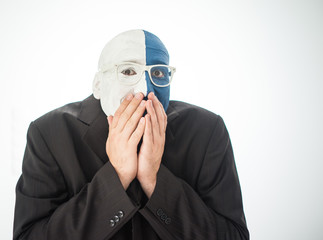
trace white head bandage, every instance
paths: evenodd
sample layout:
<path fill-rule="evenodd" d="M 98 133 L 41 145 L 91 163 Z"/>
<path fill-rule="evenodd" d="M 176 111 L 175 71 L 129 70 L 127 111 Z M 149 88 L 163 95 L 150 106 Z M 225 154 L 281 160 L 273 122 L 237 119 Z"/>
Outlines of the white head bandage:
<path fill-rule="evenodd" d="M 93 84 L 93 93 L 95 98 L 100 100 L 102 108 L 107 116 L 113 115 L 120 105 L 121 102 L 128 93 L 134 93 L 142 92 L 146 97 L 147 93 L 147 86 L 144 73 L 142 77 L 135 85 L 124 85 L 116 80 L 116 71 L 101 71 L 107 69 L 115 69 L 115 65 L 122 62 L 133 62 L 144 65 L 146 64 L 145 35 L 143 30 L 131 30 L 118 35 L 106 44 L 101 54 L 98 66 L 99 70 L 96 74 Z"/>

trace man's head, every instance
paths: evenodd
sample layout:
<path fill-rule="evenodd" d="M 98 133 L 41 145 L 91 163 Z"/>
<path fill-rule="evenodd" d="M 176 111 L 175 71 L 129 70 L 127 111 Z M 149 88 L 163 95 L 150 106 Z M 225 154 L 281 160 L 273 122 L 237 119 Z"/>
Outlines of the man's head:
<path fill-rule="evenodd" d="M 101 54 L 98 66 L 99 70 L 96 75 L 93 84 L 93 93 L 95 98 L 100 99 L 102 108 L 106 115 L 113 115 L 126 95 L 132 93 L 142 92 L 147 97 L 150 92 L 154 92 L 166 111 L 169 103 L 169 97 L 170 91 L 169 86 L 169 82 L 173 74 L 172 69 L 166 68 L 162 66 L 157 66 L 153 68 L 149 68 L 150 65 L 169 65 L 169 59 L 168 51 L 158 37 L 144 30 L 131 30 L 118 35 L 106 44 Z"/>

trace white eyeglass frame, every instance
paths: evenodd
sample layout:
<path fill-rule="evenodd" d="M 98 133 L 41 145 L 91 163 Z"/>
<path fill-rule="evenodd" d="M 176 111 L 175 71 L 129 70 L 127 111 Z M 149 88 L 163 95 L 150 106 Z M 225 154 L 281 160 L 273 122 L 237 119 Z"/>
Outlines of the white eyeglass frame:
<path fill-rule="evenodd" d="M 118 73 L 117 69 L 118 69 L 119 66 L 127 64 L 131 65 L 140 66 L 142 69 L 143 70 L 140 77 L 138 75 L 138 79 L 135 83 L 127 84 L 128 85 L 132 85 L 138 83 L 138 82 L 141 78 L 142 74 L 146 71 L 147 71 L 151 82 L 156 86 L 159 87 L 168 87 L 170 84 L 173 78 L 174 73 L 176 72 L 176 68 L 171 66 L 162 64 L 150 65 L 143 65 L 131 62 L 123 62 L 116 64 L 112 67 L 104 68 L 98 71 L 103 73 L 109 71 L 114 70 L 116 73 L 117 80 L 125 84 L 124 82 L 119 80 Z M 163 67 L 167 67 L 171 70 L 171 74 L 169 78 L 169 83 L 166 85 L 161 85 L 154 82 L 151 76 L 150 70 L 155 67 L 159 67 L 159 66 Z"/>

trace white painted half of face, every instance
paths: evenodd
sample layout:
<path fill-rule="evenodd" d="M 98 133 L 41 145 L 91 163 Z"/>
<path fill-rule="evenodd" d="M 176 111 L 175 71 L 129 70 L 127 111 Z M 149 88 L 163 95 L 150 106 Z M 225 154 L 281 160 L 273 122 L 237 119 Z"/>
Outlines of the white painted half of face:
<path fill-rule="evenodd" d="M 93 83 L 93 94 L 96 99 L 100 99 L 101 106 L 104 112 L 107 116 L 114 115 L 120 104 L 127 94 L 131 93 L 135 94 L 141 91 L 146 97 L 147 93 L 147 86 L 145 78 L 145 74 L 143 74 L 139 82 L 134 85 L 124 85 L 119 82 L 115 71 L 109 71 L 102 73 L 100 70 L 109 68 L 114 69 L 115 64 L 118 64 L 124 62 L 133 62 L 144 65 L 146 64 L 145 34 L 144 34 L 143 30 L 129 30 L 131 31 L 124 32 L 118 35 L 106 44 L 101 54 L 98 66 L 99 70 L 96 74 Z"/>

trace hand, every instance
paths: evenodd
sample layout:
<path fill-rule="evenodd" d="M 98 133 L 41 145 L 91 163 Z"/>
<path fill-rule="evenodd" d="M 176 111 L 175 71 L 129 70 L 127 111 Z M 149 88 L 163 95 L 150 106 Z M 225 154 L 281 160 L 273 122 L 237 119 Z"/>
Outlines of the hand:
<path fill-rule="evenodd" d="M 143 94 L 138 92 L 134 98 L 132 94 L 127 96 L 115 113 L 114 117 L 110 116 L 108 117 L 109 129 L 109 133 L 106 145 L 106 152 L 112 165 L 115 169 L 125 190 L 127 189 L 132 180 L 136 177 L 138 164 L 137 147 L 140 140 L 143 135 L 145 127 L 145 118 L 142 117 L 145 110 L 145 105 L 146 103 L 143 99 Z"/>
<path fill-rule="evenodd" d="M 138 157 L 138 168 L 137 177 L 141 185 L 141 186 L 148 198 L 150 198 L 155 188 L 157 176 L 161 161 L 164 150 L 165 140 L 165 134 L 167 123 L 167 116 L 164 110 L 162 105 L 154 94 L 150 93 L 148 96 L 148 100 L 146 103 L 147 114 L 145 117 L 145 128 L 143 138 L 143 142 L 140 149 Z"/>

